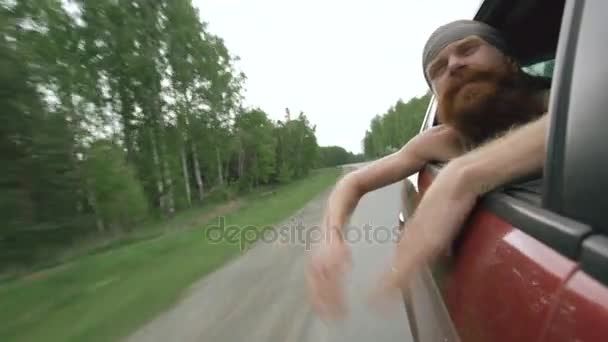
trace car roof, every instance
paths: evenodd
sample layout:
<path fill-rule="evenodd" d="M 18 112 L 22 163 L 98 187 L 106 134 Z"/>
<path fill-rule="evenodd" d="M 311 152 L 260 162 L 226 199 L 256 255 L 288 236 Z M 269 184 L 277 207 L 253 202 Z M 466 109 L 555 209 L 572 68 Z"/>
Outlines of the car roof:
<path fill-rule="evenodd" d="M 525 65 L 554 58 L 557 46 L 565 0 L 484 0 L 475 16 L 476 20 L 488 23 L 503 32 L 511 50 L 512 55 Z"/>

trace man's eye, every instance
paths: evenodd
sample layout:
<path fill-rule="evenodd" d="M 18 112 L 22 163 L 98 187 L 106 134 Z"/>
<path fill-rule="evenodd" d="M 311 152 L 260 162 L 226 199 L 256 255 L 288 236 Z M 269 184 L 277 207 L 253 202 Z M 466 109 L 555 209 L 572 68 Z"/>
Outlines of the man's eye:
<path fill-rule="evenodd" d="M 441 63 L 434 68 L 433 73 L 433 78 L 435 78 L 441 75 L 444 71 L 446 67 L 446 65 L 445 63 Z"/>
<path fill-rule="evenodd" d="M 464 47 L 464 48 L 461 53 L 462 53 L 463 56 L 468 56 L 472 54 L 476 51 L 479 46 L 478 44 L 471 44 L 469 45 Z"/>
<path fill-rule="evenodd" d="M 446 61 L 442 59 L 433 63 L 428 70 L 428 75 L 431 80 L 435 79 L 441 75 L 445 69 L 447 63 Z"/>

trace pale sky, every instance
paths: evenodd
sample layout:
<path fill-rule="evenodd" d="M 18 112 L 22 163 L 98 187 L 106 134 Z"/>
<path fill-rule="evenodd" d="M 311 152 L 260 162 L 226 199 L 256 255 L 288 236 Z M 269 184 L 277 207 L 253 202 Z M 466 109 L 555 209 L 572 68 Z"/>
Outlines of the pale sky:
<path fill-rule="evenodd" d="M 406 101 L 415 96 L 421 96 L 428 90 L 422 74 L 421 55 L 426 40 L 435 28 L 452 20 L 472 18 L 479 7 L 481 0 L 216 0 L 192 0 L 200 10 L 201 19 L 209 23 L 209 31 L 223 38 L 231 53 L 240 57 L 237 67 L 247 75 L 245 98 L 245 105 L 259 107 L 267 112 L 272 119 L 283 119 L 285 107 L 289 107 L 293 116 L 303 110 L 311 122 L 317 125 L 318 144 L 322 146 L 337 145 L 355 153 L 362 152 L 361 142 L 373 116 L 383 113 L 400 98 Z"/>

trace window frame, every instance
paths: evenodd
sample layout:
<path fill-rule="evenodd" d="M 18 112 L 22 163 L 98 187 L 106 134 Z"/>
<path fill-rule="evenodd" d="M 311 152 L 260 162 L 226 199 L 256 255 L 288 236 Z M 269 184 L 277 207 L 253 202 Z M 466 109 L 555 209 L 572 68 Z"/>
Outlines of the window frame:
<path fill-rule="evenodd" d="M 592 232 L 582 243 L 579 259 L 581 268 L 585 273 L 608 286 L 608 215 L 602 190 L 608 189 L 608 163 L 604 157 L 608 156 L 603 141 L 608 118 L 604 109 L 608 104 L 608 100 L 601 94 L 608 86 L 605 76 L 608 69 L 602 59 L 608 56 L 608 49 L 601 38 L 606 36 L 605 20 L 603 15 L 608 9 L 608 3 L 600 1 L 580 1 L 568 0 L 567 7 L 573 18 L 569 26 L 564 28 L 564 43 L 560 42 L 560 56 L 563 67 L 558 70 L 559 87 L 551 104 L 554 110 L 549 133 L 547 163 L 551 164 L 545 185 L 543 201 L 545 206 L 563 215 L 587 223 Z"/>
<path fill-rule="evenodd" d="M 562 153 L 565 147 L 564 142 L 565 131 L 562 127 L 567 120 L 567 107 L 563 102 L 567 100 L 558 95 L 565 90 L 570 90 L 573 52 L 572 45 L 576 43 L 576 36 L 581 18 L 580 9 L 575 5 L 576 1 L 567 0 L 563 11 L 559 39 L 555 56 L 555 61 L 552 81 L 549 113 L 551 122 L 548 137 L 548 146 L 541 194 L 538 203 L 532 203 L 518 196 L 517 192 L 507 187 L 493 191 L 483 197 L 480 204 L 500 218 L 552 248 L 569 259 L 576 260 L 580 257 L 582 243 L 592 232 L 591 227 L 570 217 L 565 216 L 551 204 L 562 193 L 562 184 L 552 180 L 564 175 L 559 169 L 564 160 L 556 159 L 556 154 Z M 433 95 L 422 129 L 427 129 L 434 125 L 436 120 L 436 99 Z M 440 171 L 440 166 L 436 164 L 430 164 L 425 168 L 435 176 Z M 539 63 L 536 59 L 530 63 Z M 544 62 L 554 59 L 549 57 Z"/>

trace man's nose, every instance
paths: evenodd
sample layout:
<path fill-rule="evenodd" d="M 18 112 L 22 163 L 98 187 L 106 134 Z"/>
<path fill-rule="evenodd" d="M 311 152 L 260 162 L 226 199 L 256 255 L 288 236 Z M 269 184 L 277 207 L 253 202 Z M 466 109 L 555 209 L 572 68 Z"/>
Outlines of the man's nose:
<path fill-rule="evenodd" d="M 466 64 L 463 60 L 463 59 L 457 56 L 450 56 L 449 60 L 448 61 L 448 71 L 450 76 L 454 76 L 458 74 L 462 68 L 463 69 L 466 65 Z"/>

